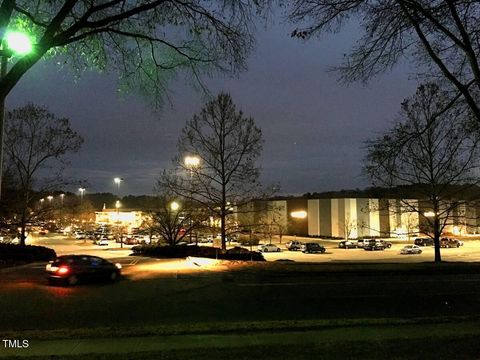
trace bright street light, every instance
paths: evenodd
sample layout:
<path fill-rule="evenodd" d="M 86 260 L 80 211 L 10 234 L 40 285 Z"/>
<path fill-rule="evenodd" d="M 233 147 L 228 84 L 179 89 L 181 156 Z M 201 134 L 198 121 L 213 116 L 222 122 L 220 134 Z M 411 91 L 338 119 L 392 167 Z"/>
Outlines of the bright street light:
<path fill-rule="evenodd" d="M 184 162 L 185 166 L 191 170 L 199 166 L 200 162 L 200 158 L 197 156 L 187 156 L 184 158 Z"/>
<path fill-rule="evenodd" d="M 175 201 L 173 201 L 170 205 L 171 210 L 173 211 L 177 211 L 180 207 L 179 203 L 178 203 Z"/>
<path fill-rule="evenodd" d="M 33 47 L 31 40 L 26 34 L 16 31 L 11 31 L 6 33 L 5 38 L 6 43 L 8 49 L 19 55 L 25 55 L 31 52 Z"/>
<path fill-rule="evenodd" d="M 81 202 L 82 204 L 83 200 L 83 196 L 86 189 L 82 187 L 77 190 L 80 192 Z"/>
<path fill-rule="evenodd" d="M 50 195 L 48 196 L 47 197 L 48 201 L 49 199 L 49 203 L 51 203 L 53 199 L 53 197 L 54 196 Z"/>
<path fill-rule="evenodd" d="M 114 183 L 117 184 L 118 187 L 118 191 L 117 196 L 120 197 L 120 185 L 123 180 L 123 178 L 117 177 L 114 178 Z"/>

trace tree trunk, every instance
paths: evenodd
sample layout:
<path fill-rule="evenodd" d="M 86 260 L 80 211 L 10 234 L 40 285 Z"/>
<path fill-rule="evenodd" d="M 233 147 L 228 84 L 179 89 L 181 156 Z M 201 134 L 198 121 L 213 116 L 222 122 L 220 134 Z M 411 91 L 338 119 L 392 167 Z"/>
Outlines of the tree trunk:
<path fill-rule="evenodd" d="M 439 263 L 443 260 L 441 260 L 440 245 L 440 223 L 438 217 L 439 216 L 435 216 L 434 221 L 434 255 L 435 253 L 434 261 L 435 263 Z"/>

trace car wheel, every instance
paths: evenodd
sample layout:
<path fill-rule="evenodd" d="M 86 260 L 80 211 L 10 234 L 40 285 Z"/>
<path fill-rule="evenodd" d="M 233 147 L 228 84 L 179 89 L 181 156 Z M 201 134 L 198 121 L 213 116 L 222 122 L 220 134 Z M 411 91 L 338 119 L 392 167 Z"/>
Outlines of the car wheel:
<path fill-rule="evenodd" d="M 282 250 L 279 248 L 277 248 L 277 252 L 280 252 Z"/>
<path fill-rule="evenodd" d="M 110 277 L 109 277 L 111 281 L 113 281 L 117 280 L 118 276 L 118 275 L 116 271 L 113 271 L 110 275 Z"/>
<path fill-rule="evenodd" d="M 72 276 L 68 277 L 67 282 L 69 286 L 73 286 L 77 284 L 78 282 L 78 277 L 75 275 L 70 275 Z"/>
<path fill-rule="evenodd" d="M 319 252 L 323 254 L 324 252 L 325 254 L 325 249 L 323 249 Z"/>

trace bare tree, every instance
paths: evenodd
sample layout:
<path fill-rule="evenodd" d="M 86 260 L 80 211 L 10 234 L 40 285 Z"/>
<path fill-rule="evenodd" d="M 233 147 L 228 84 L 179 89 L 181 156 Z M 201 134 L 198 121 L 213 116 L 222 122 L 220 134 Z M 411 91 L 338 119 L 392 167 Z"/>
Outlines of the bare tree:
<path fill-rule="evenodd" d="M 167 188 L 158 188 L 158 198 L 159 202 L 158 209 L 150 211 L 149 214 L 152 223 L 150 228 L 155 230 L 170 246 L 174 246 L 186 238 L 201 222 L 201 218 L 198 214 L 198 210 L 191 207 L 185 206 L 186 199 L 180 197 Z"/>
<path fill-rule="evenodd" d="M 450 101 L 462 97 L 476 118 L 480 123 L 480 68 L 478 59 L 480 54 L 480 33 L 477 28 L 480 21 L 480 2 L 473 0 L 460 1 L 446 0 L 423 1 L 419 0 L 295 0 L 290 15 L 290 21 L 303 24 L 292 32 L 292 36 L 307 39 L 322 32 L 336 31 L 352 18 L 359 21 L 359 25 L 363 30 L 363 35 L 352 50 L 345 58 L 344 63 L 338 67 L 345 81 L 366 80 L 393 67 L 401 58 L 406 57 L 416 61 L 421 67 L 422 74 L 427 67 L 432 71 L 431 75 L 439 76 L 448 81 L 457 92 Z"/>
<path fill-rule="evenodd" d="M 159 182 L 173 191 L 200 206 L 209 209 L 210 213 L 219 218 L 220 222 L 222 249 L 226 249 L 226 241 L 228 218 L 244 203 L 259 195 L 259 178 L 260 170 L 255 161 L 260 155 L 263 143 L 261 130 L 256 126 L 253 118 L 246 118 L 241 111 L 237 111 L 229 94 L 221 93 L 218 97 L 208 102 L 204 108 L 189 121 L 183 129 L 178 142 L 179 155 L 174 161 L 177 167 L 175 175 L 164 173 Z M 189 167 L 183 160 L 184 155 L 192 155 L 199 158 L 199 166 Z"/>
<path fill-rule="evenodd" d="M 5 131 L 6 136 L 5 140 L 6 160 L 12 176 L 15 180 L 16 188 L 19 198 L 11 205 L 15 208 L 17 213 L 18 225 L 21 229 L 20 243 L 25 246 L 25 234 L 27 222 L 33 218 L 53 209 L 47 201 L 39 202 L 39 193 L 34 191 L 35 189 L 45 191 L 55 188 L 64 184 L 62 173 L 65 167 L 69 164 L 65 155 L 76 152 L 80 149 L 83 139 L 70 127 L 69 120 L 65 118 L 57 118 L 45 108 L 30 104 L 8 113 Z"/>
<path fill-rule="evenodd" d="M 418 212 L 420 220 L 428 224 L 433 233 L 435 248 L 435 262 L 441 261 L 439 240 L 441 233 L 462 202 L 457 199 L 467 187 L 478 183 L 476 172 L 480 167 L 479 149 L 480 139 L 478 122 L 472 120 L 468 108 L 459 103 L 445 111 L 445 104 L 450 101 L 448 94 L 442 91 L 434 84 L 419 86 L 415 96 L 403 102 L 399 121 L 385 134 L 367 143 L 367 154 L 365 162 L 365 171 L 375 185 L 391 187 L 405 185 L 414 185 L 420 202 L 403 201 L 403 206 L 408 210 Z"/>

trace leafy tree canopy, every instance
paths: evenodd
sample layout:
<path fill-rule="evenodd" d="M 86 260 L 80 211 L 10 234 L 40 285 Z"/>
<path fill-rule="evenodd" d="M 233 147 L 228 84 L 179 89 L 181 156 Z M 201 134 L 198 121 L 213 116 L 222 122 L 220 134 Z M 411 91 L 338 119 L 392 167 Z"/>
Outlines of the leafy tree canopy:
<path fill-rule="evenodd" d="M 58 58 L 58 64 L 65 64 L 78 74 L 87 69 L 118 71 L 121 90 L 138 90 L 158 104 L 165 94 L 167 81 L 180 70 L 187 70 L 199 84 L 201 76 L 213 70 L 236 72 L 244 67 L 244 61 L 253 44 L 251 30 L 253 13 L 262 8 L 262 0 L 219 0 L 215 1 L 189 0 L 181 1 L 167 0 L 4 0 L 0 4 L 0 35 L 0 40 L 4 41 L 6 33 L 12 30 L 26 32 L 34 41 L 33 51 L 22 56 L 15 55 L 10 58 L 12 65 L 9 71 L 0 81 L 0 98 L 5 97 L 27 71 L 41 59 Z"/>

